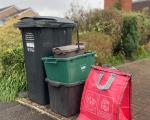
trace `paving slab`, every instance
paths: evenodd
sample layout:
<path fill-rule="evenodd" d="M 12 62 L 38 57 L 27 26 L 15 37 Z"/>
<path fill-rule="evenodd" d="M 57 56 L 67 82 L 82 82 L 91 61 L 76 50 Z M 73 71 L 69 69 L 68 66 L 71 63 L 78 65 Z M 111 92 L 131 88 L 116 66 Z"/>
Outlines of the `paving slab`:
<path fill-rule="evenodd" d="M 133 77 L 132 82 L 132 106 L 133 116 L 133 120 L 150 120 L 150 58 L 148 59 L 146 59 L 130 63 L 119 66 L 118 68 L 122 70 L 132 74 Z"/>

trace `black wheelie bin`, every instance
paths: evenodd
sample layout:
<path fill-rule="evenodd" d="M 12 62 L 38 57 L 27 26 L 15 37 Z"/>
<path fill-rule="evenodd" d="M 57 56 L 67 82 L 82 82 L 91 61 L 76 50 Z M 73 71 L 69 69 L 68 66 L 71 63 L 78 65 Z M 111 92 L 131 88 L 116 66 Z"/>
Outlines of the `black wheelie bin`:
<path fill-rule="evenodd" d="M 27 77 L 28 87 L 28 91 L 29 99 L 30 99 L 35 102 L 44 105 L 49 104 L 48 89 L 47 83 L 45 81 L 45 73 L 41 58 L 47 56 L 51 56 L 52 52 L 52 48 L 67 45 L 71 45 L 72 41 L 71 37 L 72 31 L 75 25 L 72 21 L 66 19 L 55 17 L 27 17 L 20 19 L 22 20 L 15 25 L 21 30 L 22 34 L 23 44 L 24 50 L 25 62 Z"/>

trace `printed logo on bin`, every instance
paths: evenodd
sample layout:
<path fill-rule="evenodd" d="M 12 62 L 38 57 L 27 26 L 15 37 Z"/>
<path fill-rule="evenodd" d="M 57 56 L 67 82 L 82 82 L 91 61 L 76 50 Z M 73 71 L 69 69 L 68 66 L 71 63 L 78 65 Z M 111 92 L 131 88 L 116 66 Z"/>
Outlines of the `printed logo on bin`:
<path fill-rule="evenodd" d="M 80 67 L 82 72 L 84 72 L 86 69 L 87 68 L 86 65 L 83 65 Z"/>
<path fill-rule="evenodd" d="M 33 33 L 27 32 L 25 35 L 26 43 L 27 51 L 30 52 L 34 52 L 35 50 L 34 39 L 35 41 L 34 34 Z"/>
<path fill-rule="evenodd" d="M 65 36 L 67 32 L 65 31 L 67 30 L 64 30 L 64 34 Z"/>
<path fill-rule="evenodd" d="M 27 51 L 30 52 L 34 52 L 35 50 L 34 49 L 35 47 L 34 42 L 28 42 L 26 43 L 27 49 Z"/>

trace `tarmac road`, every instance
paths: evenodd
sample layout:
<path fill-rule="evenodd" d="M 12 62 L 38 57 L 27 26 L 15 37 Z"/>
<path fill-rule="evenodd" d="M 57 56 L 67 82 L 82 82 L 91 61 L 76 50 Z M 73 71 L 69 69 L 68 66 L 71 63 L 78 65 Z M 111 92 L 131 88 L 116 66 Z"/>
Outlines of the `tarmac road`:
<path fill-rule="evenodd" d="M 20 103 L 14 102 L 11 102 L 7 103 L 0 103 L 0 120 L 54 120 L 49 117 L 45 115 L 41 114 L 37 112 L 36 111 L 24 106 L 19 104 Z"/>

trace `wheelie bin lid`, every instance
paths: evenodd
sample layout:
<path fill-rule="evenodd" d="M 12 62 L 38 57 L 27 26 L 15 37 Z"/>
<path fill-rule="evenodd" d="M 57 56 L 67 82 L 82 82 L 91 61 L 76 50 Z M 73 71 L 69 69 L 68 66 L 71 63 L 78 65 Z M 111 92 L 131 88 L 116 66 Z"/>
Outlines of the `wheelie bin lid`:
<path fill-rule="evenodd" d="M 44 28 L 42 27 L 46 28 L 44 27 L 49 28 L 65 28 L 69 27 L 73 28 L 75 25 L 76 24 L 72 21 L 64 18 L 54 17 L 48 16 L 50 17 L 46 16 L 38 16 L 34 17 L 25 17 L 21 19 L 21 21 L 16 24 L 16 27 L 21 28 L 32 28 L 30 27 L 35 28 L 33 27 L 38 28 Z"/>

